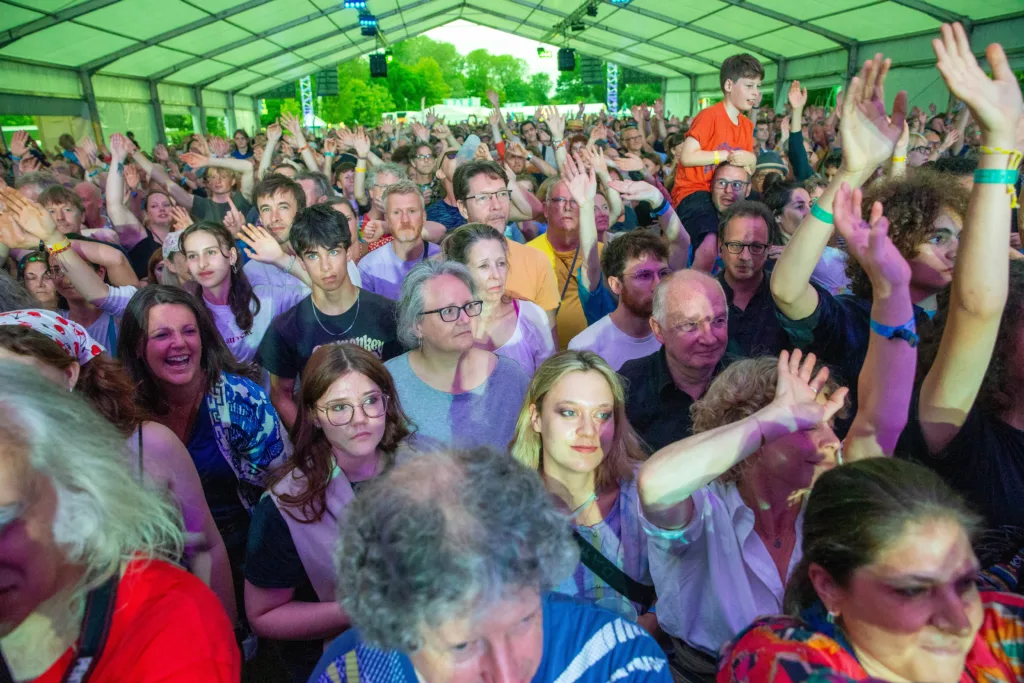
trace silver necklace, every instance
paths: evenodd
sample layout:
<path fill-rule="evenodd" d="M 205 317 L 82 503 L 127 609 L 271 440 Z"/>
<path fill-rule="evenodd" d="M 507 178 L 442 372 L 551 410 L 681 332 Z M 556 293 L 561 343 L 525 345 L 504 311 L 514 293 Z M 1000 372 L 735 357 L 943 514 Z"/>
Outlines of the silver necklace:
<path fill-rule="evenodd" d="M 311 299 L 310 303 L 314 313 L 314 317 L 319 325 L 327 334 L 335 337 L 340 336 L 345 336 L 353 327 L 358 317 L 360 301 L 359 295 L 357 295 L 356 308 L 353 320 L 348 327 L 341 333 L 334 333 L 327 329 L 320 320 L 317 313 L 317 308 L 314 301 Z"/>

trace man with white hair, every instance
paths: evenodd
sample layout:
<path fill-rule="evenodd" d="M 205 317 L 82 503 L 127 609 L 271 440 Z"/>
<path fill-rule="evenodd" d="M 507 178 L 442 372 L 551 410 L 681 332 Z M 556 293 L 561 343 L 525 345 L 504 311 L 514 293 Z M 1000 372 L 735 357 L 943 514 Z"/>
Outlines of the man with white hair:
<path fill-rule="evenodd" d="M 653 452 L 691 435 L 690 407 L 702 396 L 721 367 L 728 342 L 728 308 L 726 296 L 720 282 L 697 270 L 682 270 L 662 280 L 655 291 L 651 327 L 662 348 L 651 355 L 626 362 L 619 371 L 627 383 L 626 411 L 629 421 Z"/>
<path fill-rule="evenodd" d="M 427 241 L 423 235 L 425 213 L 423 197 L 417 186 L 411 180 L 399 180 L 384 189 L 382 199 L 387 225 L 393 240 L 368 254 L 359 261 L 358 266 L 364 289 L 393 300 L 399 299 L 402 284 L 408 272 L 418 263 L 434 256 L 440 252 L 438 245 Z"/>

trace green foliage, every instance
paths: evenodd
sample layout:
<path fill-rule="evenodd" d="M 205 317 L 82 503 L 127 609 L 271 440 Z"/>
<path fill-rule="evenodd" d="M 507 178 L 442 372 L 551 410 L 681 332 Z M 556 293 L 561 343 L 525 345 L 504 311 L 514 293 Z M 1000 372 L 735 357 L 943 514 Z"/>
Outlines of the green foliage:
<path fill-rule="evenodd" d="M 606 102 L 606 86 L 603 82 L 598 85 L 584 85 L 581 70 L 582 59 L 577 58 L 574 71 L 564 71 L 559 73 L 554 99 L 555 104 L 577 104 L 581 102 Z"/>
<path fill-rule="evenodd" d="M 635 105 L 646 104 L 653 107 L 654 102 L 661 97 L 661 88 L 660 84 L 634 83 L 619 88 L 619 104 L 620 108 L 628 108 Z"/>
<path fill-rule="evenodd" d="M 35 125 L 35 117 L 30 115 L 2 115 L 0 118 L 0 126 L 30 126 Z"/>
<path fill-rule="evenodd" d="M 207 123 L 206 127 L 208 135 L 223 137 L 227 137 L 228 133 L 226 132 L 223 119 L 219 117 L 207 116 L 206 119 Z"/>

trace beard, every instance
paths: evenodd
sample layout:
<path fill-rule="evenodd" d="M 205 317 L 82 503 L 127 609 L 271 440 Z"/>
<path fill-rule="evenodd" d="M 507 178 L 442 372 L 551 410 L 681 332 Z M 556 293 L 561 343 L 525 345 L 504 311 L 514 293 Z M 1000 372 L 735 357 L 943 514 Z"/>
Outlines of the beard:
<path fill-rule="evenodd" d="M 645 300 L 633 294 L 630 290 L 628 285 L 621 290 L 620 301 L 630 313 L 639 318 L 649 318 L 653 312 L 653 297 L 649 299 Z"/>

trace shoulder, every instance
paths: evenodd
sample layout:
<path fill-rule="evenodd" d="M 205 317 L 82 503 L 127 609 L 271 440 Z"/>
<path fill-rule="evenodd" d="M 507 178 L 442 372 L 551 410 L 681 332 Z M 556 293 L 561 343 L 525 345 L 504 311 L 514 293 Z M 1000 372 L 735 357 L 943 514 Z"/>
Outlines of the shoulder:
<path fill-rule="evenodd" d="M 760 617 L 724 647 L 719 662 L 719 681 L 727 682 L 753 680 L 775 681 L 802 680 L 816 680 L 813 674 L 843 674 L 861 680 L 867 675 L 854 656 L 833 639 L 807 626 L 804 622 L 789 616 Z M 777 668 L 783 660 L 797 668 L 807 678 L 793 679 L 777 676 Z"/>
<path fill-rule="evenodd" d="M 364 266 L 368 267 L 386 259 L 391 250 L 386 248 L 388 244 L 384 244 L 379 248 L 370 251 L 358 261 L 357 266 L 361 271 L 364 270 Z"/>
<path fill-rule="evenodd" d="M 650 373 L 657 362 L 659 351 L 647 356 L 626 361 L 621 367 L 619 371 L 620 375 L 628 380 L 635 380 L 646 376 Z"/>
<path fill-rule="evenodd" d="M 352 677 L 356 681 L 362 679 L 376 681 L 387 681 L 391 683 L 416 683 L 417 678 L 410 662 L 406 656 L 394 651 L 381 650 L 370 646 L 362 642 L 359 633 L 354 629 L 349 629 L 333 641 L 328 646 L 309 679 L 310 683 L 336 683 L 349 681 L 349 672 L 354 668 L 358 677 Z M 375 674 L 372 680 L 367 674 L 371 673 Z"/>
<path fill-rule="evenodd" d="M 505 356 L 497 355 L 497 360 L 492 377 L 502 380 L 520 381 L 524 385 L 529 383 L 529 377 L 518 362 Z"/>
<path fill-rule="evenodd" d="M 396 306 L 396 302 L 381 295 L 361 288 L 359 296 L 362 304 L 371 306 L 379 309 L 394 310 Z"/>
<path fill-rule="evenodd" d="M 257 405 L 262 405 L 268 402 L 269 398 L 263 388 L 252 380 L 246 377 L 226 372 L 222 374 L 222 382 L 226 389 L 226 394 L 238 401 L 248 402 Z"/>
<path fill-rule="evenodd" d="M 393 376 L 400 374 L 406 374 L 411 372 L 411 368 L 408 357 L 409 353 L 407 352 L 383 362 L 385 366 Z"/>
<path fill-rule="evenodd" d="M 535 680 L 558 680 L 571 671 L 574 675 L 573 679 L 581 682 L 619 680 L 672 681 L 668 663 L 662 650 L 647 632 L 635 624 L 624 620 L 613 613 L 563 595 L 549 593 L 543 597 L 544 621 L 544 654 Z"/>

